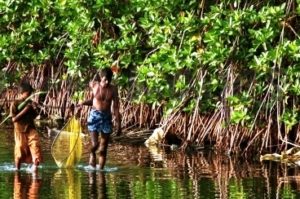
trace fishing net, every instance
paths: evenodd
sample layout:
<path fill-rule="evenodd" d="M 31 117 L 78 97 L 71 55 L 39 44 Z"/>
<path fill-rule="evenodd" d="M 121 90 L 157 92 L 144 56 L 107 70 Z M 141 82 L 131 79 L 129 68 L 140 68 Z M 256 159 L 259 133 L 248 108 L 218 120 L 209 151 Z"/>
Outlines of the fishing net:
<path fill-rule="evenodd" d="M 62 130 L 58 133 L 53 142 L 51 148 L 51 153 L 58 167 L 63 168 L 71 168 L 78 164 L 81 158 L 82 152 L 82 144 L 81 137 L 80 137 L 82 129 L 81 128 L 80 122 L 74 115 L 68 122 Z"/>

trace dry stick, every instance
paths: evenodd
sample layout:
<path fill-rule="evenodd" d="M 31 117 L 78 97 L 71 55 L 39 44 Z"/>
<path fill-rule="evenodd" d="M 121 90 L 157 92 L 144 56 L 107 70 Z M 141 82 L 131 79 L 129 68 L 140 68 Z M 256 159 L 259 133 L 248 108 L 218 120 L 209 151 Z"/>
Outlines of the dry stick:
<path fill-rule="evenodd" d="M 200 136 L 200 140 L 202 140 L 202 142 L 211 130 L 214 125 L 215 122 L 217 121 L 218 117 L 219 114 L 217 113 L 221 113 L 217 111 L 217 112 L 214 113 L 210 120 L 209 119 L 205 122 L 209 124 L 205 125 L 206 127 L 204 133 L 203 133 L 201 138 Z"/>
<path fill-rule="evenodd" d="M 206 122 L 207 123 L 209 124 L 209 129 L 207 129 L 205 130 L 204 135 L 210 133 L 208 132 L 212 131 L 211 134 L 212 137 L 215 137 L 216 143 L 219 139 L 220 141 L 221 134 L 222 136 L 222 131 L 218 131 L 218 129 L 224 129 L 220 127 L 223 125 L 217 123 L 222 123 L 223 119 L 222 118 L 222 113 L 221 109 L 217 109 L 219 110 L 216 110 L 211 118 L 208 118 Z M 212 129 L 211 131 L 210 129 L 211 127 Z M 205 138 L 204 136 L 203 139 Z"/>
<path fill-rule="evenodd" d="M 138 124 L 136 117 L 137 117 L 137 111 L 136 107 L 133 107 L 132 111 L 131 112 L 131 117 L 133 122 Z"/>
<path fill-rule="evenodd" d="M 253 79 L 254 80 L 252 80 L 249 88 L 247 94 L 250 95 L 253 87 L 254 87 L 254 83 L 256 80 L 255 76 Z M 248 145 L 249 145 L 249 144 L 248 143 Z"/>
<path fill-rule="evenodd" d="M 145 122 L 145 120 L 148 114 L 147 107 L 147 105 L 145 104 L 143 104 L 140 114 L 140 120 L 141 118 L 140 125 L 141 127 Z"/>
<path fill-rule="evenodd" d="M 166 119 L 161 126 L 163 128 L 169 125 L 167 124 L 172 120 L 173 120 L 176 115 L 179 111 L 181 103 L 188 97 L 184 97 L 184 98 L 180 104 L 179 102 L 179 106 L 178 104 L 174 109 L 175 110 L 171 115 L 171 116 Z"/>
<path fill-rule="evenodd" d="M 180 129 L 179 127 L 178 131 L 175 125 L 175 130 L 177 130 L 177 132 L 180 136 L 181 133 L 182 136 L 181 137 L 185 138 L 186 140 L 187 135 L 187 131 L 189 124 L 189 118 L 188 114 L 184 114 L 184 116 L 183 116 L 180 114 L 178 114 L 178 118 L 175 123 L 176 124 L 180 125 Z"/>
<path fill-rule="evenodd" d="M 293 146 L 298 147 L 300 148 L 300 145 L 295 144 L 286 140 L 281 139 L 281 141 L 287 143 L 285 144 L 289 144 Z"/>
<path fill-rule="evenodd" d="M 132 108 L 128 111 L 128 119 L 130 122 L 130 118 L 135 124 L 134 120 L 135 122 L 135 117 L 134 119 L 135 115 L 134 112 L 134 107 L 130 107 Z"/>
<path fill-rule="evenodd" d="M 224 103 L 222 98 L 222 102 L 221 100 L 218 110 L 220 113 L 220 122 L 222 123 L 226 122 L 225 123 L 226 126 L 227 121 L 226 109 L 225 111 L 224 107 Z M 217 138 L 219 138 L 218 141 L 219 139 L 222 143 L 223 141 L 223 140 L 227 135 L 227 127 L 225 126 L 225 127 L 226 128 L 222 128 L 222 130 L 218 133 Z"/>
<path fill-rule="evenodd" d="M 137 119 L 136 121 L 137 113 L 137 107 L 135 106 L 131 108 L 130 112 L 129 116 L 130 114 L 131 119 L 134 123 L 138 124 Z"/>
<path fill-rule="evenodd" d="M 235 146 L 235 150 L 237 150 L 239 147 L 240 149 L 241 143 L 243 140 L 245 134 L 245 130 L 242 126 L 238 126 L 240 127 L 237 129 L 239 133 L 238 134 L 236 138 Z"/>
<path fill-rule="evenodd" d="M 122 120 L 123 120 L 122 123 L 126 125 L 127 125 L 128 121 L 130 121 L 129 118 L 130 120 L 129 116 L 130 118 L 132 114 L 130 112 L 133 110 L 131 109 L 125 112 L 123 111 L 124 116 Z"/>
<path fill-rule="evenodd" d="M 140 108 L 142 107 L 136 107 L 135 113 L 136 111 L 135 115 L 134 113 L 135 122 L 139 124 L 139 116 Z"/>
<path fill-rule="evenodd" d="M 233 72 L 230 71 L 232 71 L 233 63 L 231 63 L 229 68 L 228 71 L 227 82 L 229 82 L 228 85 L 229 83 L 228 87 L 230 87 L 229 93 L 230 94 L 226 93 L 226 96 L 231 96 L 229 95 L 233 94 L 233 84 L 236 78 L 237 77 L 233 77 Z M 235 143 L 235 139 L 237 135 L 238 126 L 239 126 L 238 124 L 235 128 L 234 133 L 233 131 L 233 136 L 230 137 L 229 153 L 231 150 L 232 152 L 233 144 Z M 227 89 L 226 90 L 227 92 Z"/>
<path fill-rule="evenodd" d="M 262 142 L 261 150 L 259 151 L 262 151 L 265 145 L 265 147 L 268 147 L 269 143 L 268 145 L 270 139 L 269 138 L 270 132 L 271 134 L 270 130 L 272 119 L 272 111 L 275 106 L 276 103 L 274 102 L 270 109 L 270 113 L 268 119 L 268 126 L 267 130 L 264 135 Z"/>
<path fill-rule="evenodd" d="M 264 97 L 262 101 L 261 102 L 260 106 L 257 112 L 257 114 L 256 114 L 250 129 L 249 132 L 253 132 L 252 131 L 254 127 L 259 114 L 261 109 L 262 109 L 263 106 L 267 98 L 270 93 L 271 87 L 272 87 L 272 83 L 274 79 L 274 77 L 272 77 L 270 84 L 269 84 L 267 92 Z M 244 150 L 246 151 L 248 147 L 247 148 Z M 251 144 L 247 145 L 249 146 Z"/>
<path fill-rule="evenodd" d="M 153 127 L 158 119 L 158 114 L 160 111 L 160 106 L 154 106 L 156 107 L 151 108 L 153 107 L 150 108 L 151 114 L 149 120 L 149 124 L 150 128 Z"/>
<path fill-rule="evenodd" d="M 181 114 L 178 114 L 179 119 L 178 119 L 180 122 L 180 118 L 184 124 L 184 128 L 182 132 L 183 132 L 183 137 L 186 139 L 188 135 L 187 136 L 188 131 L 187 133 L 188 127 L 192 126 L 189 124 L 190 119 L 189 115 L 186 113 L 184 113 L 184 118 L 180 117 Z M 177 125 L 177 122 L 176 123 Z"/>
<path fill-rule="evenodd" d="M 43 67 L 43 69 L 41 71 L 41 82 L 40 80 L 41 83 L 40 88 L 42 88 L 44 84 L 45 80 L 44 71 L 45 73 L 46 63 Z"/>
<path fill-rule="evenodd" d="M 299 134 L 297 133 L 295 141 L 299 141 Z M 300 125 L 298 124 L 296 133 L 297 132 L 299 132 L 300 128 L 299 130 Z"/>
<path fill-rule="evenodd" d="M 195 118 L 192 118 L 193 123 L 191 122 L 191 128 L 193 133 L 190 135 L 190 141 L 194 142 L 196 140 L 194 140 L 196 132 L 197 126 L 199 125 L 196 125 L 200 123 L 197 122 L 197 120 L 199 116 L 197 116 L 199 115 L 195 116 Z M 189 120 L 190 122 L 191 120 L 192 119 Z"/>
<path fill-rule="evenodd" d="M 49 102 L 48 103 L 52 106 L 57 106 L 55 100 L 51 100 L 49 97 Z M 55 95 L 55 91 L 53 87 L 51 91 L 52 94 L 51 94 L 53 98 L 56 94 Z M 51 112 L 52 116 L 53 115 L 55 110 L 52 109 Z"/>
<path fill-rule="evenodd" d="M 196 106 L 196 110 L 195 108 L 191 123 L 190 127 L 193 127 L 195 120 L 195 119 L 198 114 L 198 108 L 200 99 L 200 95 L 197 100 Z M 192 131 L 193 133 L 193 128 L 189 128 L 187 139 L 187 142 L 190 142 L 191 141 Z"/>
<path fill-rule="evenodd" d="M 61 97 L 61 93 L 57 91 L 56 92 L 56 97 L 57 95 L 56 100 L 56 104 L 58 107 L 61 103 L 60 102 Z M 56 110 L 56 115 L 59 115 L 59 110 Z"/>
<path fill-rule="evenodd" d="M 159 114 L 160 113 L 162 104 L 160 104 L 155 110 L 157 111 L 154 111 L 154 114 L 152 118 L 153 118 L 150 123 L 150 127 L 151 126 L 155 125 L 153 124 L 156 123 L 157 119 L 158 121 L 157 117 L 160 117 Z"/>
<path fill-rule="evenodd" d="M 40 81 L 36 81 L 36 85 L 35 88 L 40 88 L 41 82 L 42 80 L 43 82 L 43 73 L 42 75 L 43 64 L 42 66 L 38 68 L 37 75 L 36 75 L 38 80 Z"/>
<path fill-rule="evenodd" d="M 173 110 L 174 110 L 170 117 L 167 119 L 163 121 L 162 122 L 161 127 L 162 125 L 162 128 L 166 126 L 167 126 L 167 125 L 180 110 L 182 106 L 186 103 L 186 101 L 190 99 L 191 96 L 189 96 L 185 95 L 181 101 Z M 197 78 L 196 78 L 192 78 L 195 79 L 190 83 L 189 88 L 186 92 L 187 93 L 189 93 L 192 89 L 196 83 L 197 82 Z M 198 77 L 197 76 L 199 72 L 199 70 L 196 75 L 196 77 Z"/>
<path fill-rule="evenodd" d="M 172 122 L 173 125 L 175 129 L 175 131 L 177 131 L 180 136 L 181 134 L 181 137 L 186 139 L 187 135 L 186 136 L 188 127 L 189 125 L 190 127 L 189 122 L 189 116 L 186 114 L 178 113 Z M 177 129 L 175 128 L 180 125 L 181 127 L 180 131 Z M 169 130 L 165 131 L 168 132 L 168 131 Z"/>
<path fill-rule="evenodd" d="M 143 102 L 140 106 L 139 113 L 139 120 L 138 120 L 140 128 L 143 122 L 142 121 L 143 114 L 144 110 L 143 112 L 144 107 L 144 103 Z"/>
<path fill-rule="evenodd" d="M 281 113 L 280 110 L 279 97 L 281 91 L 279 91 L 280 85 L 280 79 L 281 67 L 280 69 L 282 59 L 279 60 L 280 63 L 277 64 L 277 60 L 276 58 L 274 65 L 274 68 L 272 76 L 275 76 L 275 69 L 277 65 L 278 69 L 277 74 L 278 72 L 277 81 L 277 87 L 276 98 L 277 118 L 277 129 L 278 137 L 280 133 L 281 135 L 280 128 L 280 117 Z M 283 27 L 281 32 L 280 39 L 281 44 L 283 44 L 284 27 Z M 277 59 L 278 51 L 279 51 L 277 47 L 276 53 L 276 57 Z M 284 103 L 283 105 L 283 111 L 284 109 Z M 286 134 L 288 133 L 286 132 L 285 132 Z"/>
<path fill-rule="evenodd" d="M 179 120 L 178 123 L 182 122 L 181 123 L 181 129 L 179 129 L 179 134 L 177 131 L 176 134 L 177 132 L 179 136 L 180 134 L 180 137 L 184 137 L 185 138 L 186 131 L 187 127 L 187 117 L 184 113 L 184 115 L 177 120 Z"/>
<path fill-rule="evenodd" d="M 236 139 L 235 141 L 238 132 L 239 126 L 239 124 L 237 124 L 234 129 L 233 135 L 230 139 L 229 153 L 230 152 L 231 152 L 234 147 L 234 143 L 236 143 Z"/>
<path fill-rule="evenodd" d="M 177 121 L 179 117 L 179 115 L 175 115 L 177 116 L 173 116 L 174 121 L 173 119 L 172 122 L 168 123 L 168 125 L 166 127 L 165 133 L 167 133 L 173 124 L 173 122 Z"/>
<path fill-rule="evenodd" d="M 54 84 L 55 86 L 54 82 L 56 82 L 59 77 L 59 75 L 61 71 L 63 66 L 64 58 L 60 61 L 57 71 L 56 75 L 55 73 L 54 75 L 54 67 L 52 64 L 50 68 L 51 72 L 51 78 L 53 83 L 52 84 L 50 88 L 48 89 L 49 91 L 46 95 L 45 100 L 43 104 L 47 104 L 47 100 L 48 100 L 50 104 L 55 102 L 52 102 L 52 99 L 50 102 L 49 96 L 51 92 L 52 89 L 53 91 L 53 95 L 54 93 Z M 53 96 L 55 96 L 54 94 Z"/>
<path fill-rule="evenodd" d="M 36 88 L 42 88 L 44 80 L 44 75 L 45 65 L 42 66 L 44 67 L 40 67 L 38 73 L 39 78 L 36 78 L 40 80 L 39 83 L 40 81 L 40 85 L 37 85 Z M 39 114 L 43 113 L 42 112 L 46 113 L 47 112 L 44 106 L 43 108 L 41 105 L 40 113 Z"/>
<path fill-rule="evenodd" d="M 204 117 L 204 119 L 200 118 L 199 126 L 199 130 L 198 128 L 199 132 L 198 135 L 196 139 L 198 140 L 198 145 L 201 142 L 203 142 L 206 136 L 205 133 L 207 132 L 206 129 L 209 128 L 210 128 L 210 124 L 208 122 L 208 117 Z"/>
<path fill-rule="evenodd" d="M 264 129 L 261 130 L 256 133 L 256 134 L 251 140 L 248 144 L 249 145 L 245 148 L 244 153 L 246 153 L 248 149 L 259 135 L 262 133 L 263 133 Z"/>
<path fill-rule="evenodd" d="M 127 118 L 129 117 L 128 114 L 128 110 L 127 112 L 123 112 L 122 122 L 123 124 L 127 124 Z"/>
<path fill-rule="evenodd" d="M 200 117 L 198 115 L 197 119 L 199 120 L 201 120 L 196 123 L 197 125 L 195 129 L 194 128 L 194 133 L 192 139 L 193 141 L 194 139 L 194 141 L 198 146 L 199 142 L 197 135 L 199 135 L 201 132 L 200 128 L 201 129 L 203 125 Z M 198 132 L 200 133 L 197 133 Z"/>
<path fill-rule="evenodd" d="M 194 111 L 193 118 L 192 116 L 191 126 L 194 127 L 195 118 L 196 118 L 199 113 L 199 107 L 200 101 L 202 98 L 202 91 L 204 79 L 207 73 L 206 74 L 206 70 L 203 75 L 201 69 L 200 72 L 198 70 L 196 77 L 197 80 L 199 77 L 200 81 L 199 85 L 200 87 L 198 92 L 198 96 L 196 104 L 196 109 Z M 188 131 L 187 142 L 191 141 L 192 131 L 193 133 L 193 128 L 190 128 L 189 133 Z"/>
<path fill-rule="evenodd" d="M 146 108 L 146 113 L 148 114 L 145 114 L 144 120 L 145 124 L 150 124 L 148 122 L 150 119 L 151 113 L 151 109 L 150 111 L 149 105 L 146 105 L 145 110 Z"/>
<path fill-rule="evenodd" d="M 131 100 L 132 98 L 134 93 L 137 80 L 137 77 L 136 77 L 133 82 L 131 87 L 129 88 L 130 92 L 130 93 L 127 94 L 127 98 L 125 98 L 125 101 L 130 102 L 128 101 L 133 101 Z M 127 110 L 133 108 L 131 107 L 132 105 L 131 103 L 127 103 L 127 107 L 125 107 L 123 112 L 126 112 Z M 143 93 L 142 94 L 143 96 Z"/>
<path fill-rule="evenodd" d="M 202 19 L 204 14 L 203 15 L 205 8 L 205 0 L 202 0 L 200 4 L 199 3 L 199 8 L 201 8 L 200 19 Z M 202 34 L 201 33 L 201 35 L 202 35 Z"/>
<path fill-rule="evenodd" d="M 137 79 L 137 77 L 135 77 L 132 84 L 131 88 L 128 90 L 132 91 L 128 94 L 130 95 L 127 95 L 126 101 L 132 101 L 129 99 L 132 99 L 134 92 L 135 94 L 135 90 Z M 148 53 L 147 54 L 145 58 L 143 63 L 142 64 L 143 66 L 146 61 L 149 55 L 153 53 L 159 49 L 160 48 L 156 48 L 154 49 Z M 124 112 L 128 111 L 127 110 L 127 108 L 125 108 Z M 144 92 L 140 95 L 144 95 L 145 91 Z M 130 105 L 128 102 L 128 106 Z M 136 121 L 138 121 L 137 119 Z"/>

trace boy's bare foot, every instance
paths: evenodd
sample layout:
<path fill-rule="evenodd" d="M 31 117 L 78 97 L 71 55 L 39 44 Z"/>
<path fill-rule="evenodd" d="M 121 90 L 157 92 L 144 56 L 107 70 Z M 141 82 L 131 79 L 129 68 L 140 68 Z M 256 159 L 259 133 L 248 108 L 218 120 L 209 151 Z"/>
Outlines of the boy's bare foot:
<path fill-rule="evenodd" d="M 31 171 L 34 173 L 36 173 L 38 169 L 37 165 L 33 164 L 31 168 Z"/>
<path fill-rule="evenodd" d="M 89 165 L 95 168 L 96 166 L 96 156 L 94 154 L 90 154 L 90 156 Z"/>

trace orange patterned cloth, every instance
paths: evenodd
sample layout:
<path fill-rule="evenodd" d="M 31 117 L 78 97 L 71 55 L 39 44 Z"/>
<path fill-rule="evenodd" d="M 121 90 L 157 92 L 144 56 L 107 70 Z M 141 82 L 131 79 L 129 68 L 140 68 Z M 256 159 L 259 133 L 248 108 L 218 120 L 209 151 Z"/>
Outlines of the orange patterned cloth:
<path fill-rule="evenodd" d="M 36 117 L 36 113 L 33 109 L 32 106 L 31 108 L 21 119 L 16 122 L 14 122 L 14 126 L 15 148 L 15 161 L 20 161 L 20 163 L 40 163 L 42 160 L 40 141 L 40 139 L 37 131 L 36 130 L 34 123 L 34 118 Z M 17 101 L 12 104 L 11 109 L 11 115 L 14 116 L 21 110 L 16 109 L 20 103 L 20 101 Z M 25 106 L 31 106 L 29 101 L 29 103 Z"/>
<path fill-rule="evenodd" d="M 21 160 L 19 161 L 22 163 L 40 163 L 42 158 L 41 153 L 40 139 L 38 134 L 35 128 L 23 128 L 27 130 L 26 132 L 20 131 L 20 125 L 17 123 L 15 123 L 15 130 L 14 134 L 15 138 L 15 153 L 14 151 L 15 157 L 15 161 Z"/>

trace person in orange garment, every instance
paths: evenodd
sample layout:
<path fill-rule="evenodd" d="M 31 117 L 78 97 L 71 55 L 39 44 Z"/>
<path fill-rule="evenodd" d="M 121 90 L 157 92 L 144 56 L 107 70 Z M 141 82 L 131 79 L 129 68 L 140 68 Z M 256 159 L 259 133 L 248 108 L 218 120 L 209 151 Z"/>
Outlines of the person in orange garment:
<path fill-rule="evenodd" d="M 116 127 L 117 135 L 121 135 L 121 118 L 119 110 L 119 103 L 118 90 L 116 86 L 111 84 L 113 74 L 111 69 L 107 67 L 101 70 L 99 75 L 97 74 L 94 79 L 89 85 L 92 91 L 92 99 L 86 100 L 78 104 L 80 106 L 85 105 L 92 106 L 92 109 L 90 111 L 87 122 L 88 129 L 90 133 L 92 145 L 90 151 L 90 158 L 89 163 L 92 167 L 96 168 L 96 152 L 99 147 L 99 165 L 101 170 L 103 169 L 106 161 L 108 142 L 109 144 L 109 137 L 113 130 L 112 127 L 112 113 L 114 114 L 116 122 Z M 98 137 L 100 134 L 100 142 L 99 144 Z"/>
<path fill-rule="evenodd" d="M 21 83 L 19 90 L 20 94 L 20 98 L 12 102 L 10 109 L 10 113 L 12 117 L 12 121 L 14 126 L 14 135 L 15 143 L 14 152 L 15 166 L 18 171 L 22 163 L 26 163 L 33 164 L 31 168 L 33 172 L 36 172 L 39 164 L 41 163 L 42 159 L 40 140 L 39 136 L 34 123 L 34 120 L 38 114 L 37 115 L 36 103 L 29 99 L 30 96 L 33 91 L 32 87 L 29 83 Z"/>

